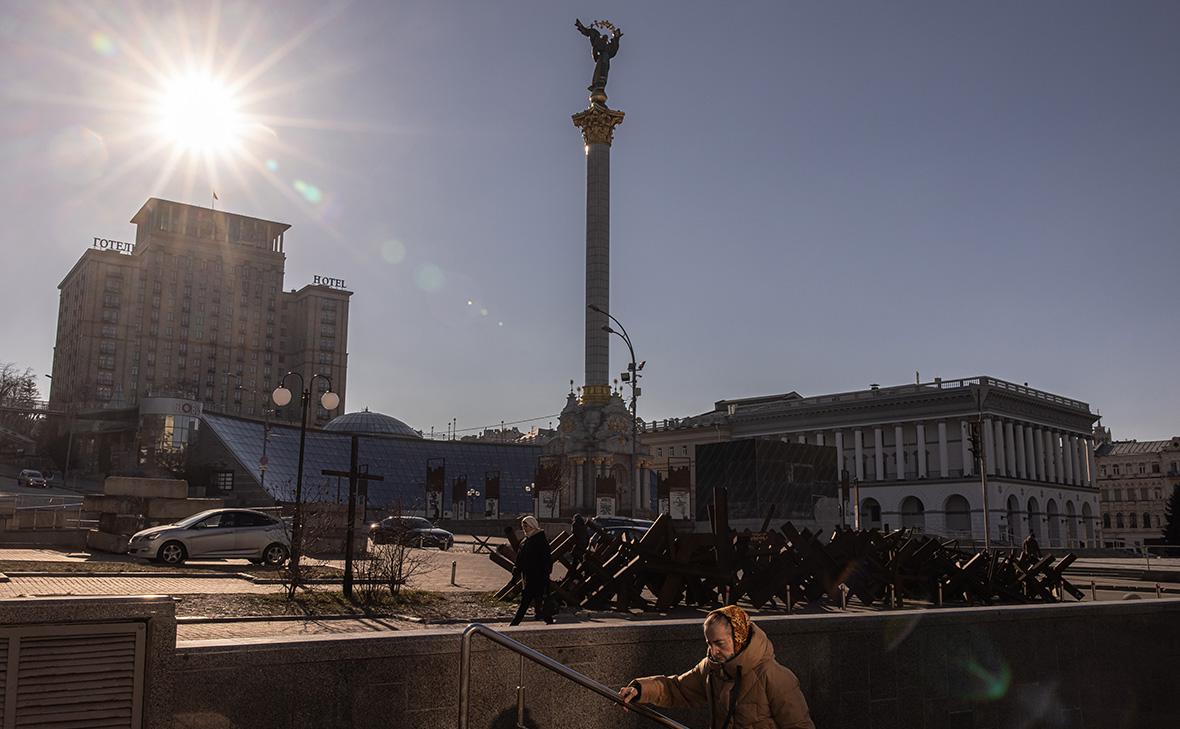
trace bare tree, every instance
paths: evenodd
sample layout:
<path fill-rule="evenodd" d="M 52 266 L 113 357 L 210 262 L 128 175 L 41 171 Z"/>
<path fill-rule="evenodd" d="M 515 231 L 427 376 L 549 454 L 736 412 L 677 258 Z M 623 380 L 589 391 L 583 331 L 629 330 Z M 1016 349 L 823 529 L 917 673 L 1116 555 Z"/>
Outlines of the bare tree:
<path fill-rule="evenodd" d="M 36 376 L 31 368 L 27 368 L 22 372 L 13 362 L 0 363 L 0 408 L 31 408 L 40 398 Z M 21 432 L 30 432 L 36 418 L 34 414 L 0 410 L 0 425 Z"/>

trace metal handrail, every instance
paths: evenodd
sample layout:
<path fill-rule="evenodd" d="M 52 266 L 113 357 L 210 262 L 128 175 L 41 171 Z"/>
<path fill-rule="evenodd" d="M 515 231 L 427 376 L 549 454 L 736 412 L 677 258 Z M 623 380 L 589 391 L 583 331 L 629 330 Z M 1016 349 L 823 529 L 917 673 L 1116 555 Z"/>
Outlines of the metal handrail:
<path fill-rule="evenodd" d="M 521 656 L 522 662 L 522 674 L 518 692 L 518 725 L 523 713 L 523 660 L 527 659 L 641 716 L 669 729 L 690 729 L 649 707 L 624 702 L 616 691 L 541 653 L 482 624 L 472 623 L 467 626 L 462 634 L 459 698 L 459 729 L 468 729 L 470 702 L 470 678 L 471 639 L 477 634 Z"/>

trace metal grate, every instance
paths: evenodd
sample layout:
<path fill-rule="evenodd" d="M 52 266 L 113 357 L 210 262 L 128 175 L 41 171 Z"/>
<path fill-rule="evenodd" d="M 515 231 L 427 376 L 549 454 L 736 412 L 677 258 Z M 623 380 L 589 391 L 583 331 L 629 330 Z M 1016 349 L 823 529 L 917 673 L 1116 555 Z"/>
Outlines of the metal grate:
<path fill-rule="evenodd" d="M 146 626 L 142 622 L 92 625 L 45 625 L 0 629 L 2 684 L 3 729 L 29 728 L 46 729 L 119 728 L 140 729 L 141 724 Z"/>

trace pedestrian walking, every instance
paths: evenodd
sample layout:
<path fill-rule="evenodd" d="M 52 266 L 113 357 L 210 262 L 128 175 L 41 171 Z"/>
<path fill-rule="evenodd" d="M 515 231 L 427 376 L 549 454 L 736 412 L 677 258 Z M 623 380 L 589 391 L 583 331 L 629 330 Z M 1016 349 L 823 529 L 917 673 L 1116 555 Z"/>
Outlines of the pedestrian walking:
<path fill-rule="evenodd" d="M 590 538 L 589 528 L 583 516 L 579 512 L 573 516 L 572 525 L 573 544 L 572 559 L 575 567 L 580 565 L 589 544 Z"/>
<path fill-rule="evenodd" d="M 548 624 L 555 622 L 547 604 L 549 595 L 550 579 L 553 563 L 551 548 L 547 538 L 535 517 L 530 515 L 521 518 L 521 526 L 525 535 L 517 555 L 513 574 L 522 580 L 522 592 L 520 605 L 510 625 L 520 625 L 530 606 L 534 608 L 534 619 L 543 620 Z"/>
<path fill-rule="evenodd" d="M 1031 557 L 1035 559 L 1041 559 L 1041 549 L 1034 533 L 1030 532 L 1028 536 L 1024 541 L 1023 546 L 1023 551 Z"/>

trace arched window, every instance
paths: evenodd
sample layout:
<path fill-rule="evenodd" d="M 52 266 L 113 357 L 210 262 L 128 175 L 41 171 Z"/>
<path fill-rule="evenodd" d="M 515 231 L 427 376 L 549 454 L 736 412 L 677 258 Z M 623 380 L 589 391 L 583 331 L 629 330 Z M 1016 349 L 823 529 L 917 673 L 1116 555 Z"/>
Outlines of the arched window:
<path fill-rule="evenodd" d="M 1137 514 L 1132 511 L 1129 515 L 1129 528 L 1138 528 L 1137 518 Z"/>
<path fill-rule="evenodd" d="M 1104 513 L 1102 519 L 1103 523 L 1103 527 L 1108 529 L 1111 528 L 1111 521 L 1109 513 Z"/>
<path fill-rule="evenodd" d="M 1150 528 L 1151 524 L 1151 518 L 1150 514 L 1145 512 L 1143 516 L 1142 524 L 1144 528 Z M 1157 527 L 1159 525 L 1157 519 Z"/>
<path fill-rule="evenodd" d="M 924 505 L 917 497 L 909 496 L 902 501 L 900 510 L 902 518 L 902 524 L 903 528 L 915 528 L 920 530 L 925 528 Z"/>
<path fill-rule="evenodd" d="M 971 529 L 971 522 L 970 505 L 966 498 L 955 493 L 947 498 L 944 508 L 947 532 L 969 533 Z"/>
<path fill-rule="evenodd" d="M 1027 504 L 1028 528 L 1030 533 L 1034 535 L 1039 539 L 1041 536 L 1041 531 L 1042 515 L 1039 504 L 1036 498 L 1030 497 Z"/>
<path fill-rule="evenodd" d="M 1125 528 L 1125 524 L 1124 517 L 1123 513 L 1120 512 L 1116 514 L 1115 525 L 1116 523 L 1116 528 Z"/>
<path fill-rule="evenodd" d="M 861 505 L 861 512 L 862 526 L 866 528 L 880 527 L 881 521 L 881 508 L 879 503 L 873 498 L 865 498 Z"/>

